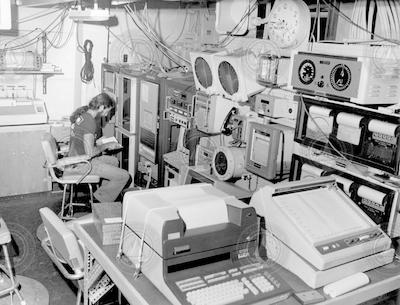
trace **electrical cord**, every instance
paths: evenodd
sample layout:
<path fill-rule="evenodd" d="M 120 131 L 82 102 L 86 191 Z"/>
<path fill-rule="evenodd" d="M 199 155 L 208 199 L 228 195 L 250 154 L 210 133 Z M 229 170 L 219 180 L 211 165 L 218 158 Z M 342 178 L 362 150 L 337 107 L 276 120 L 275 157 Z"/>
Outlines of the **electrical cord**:
<path fill-rule="evenodd" d="M 22 18 L 18 21 L 19 23 L 19 24 L 31 21 L 43 17 L 53 14 L 61 10 L 63 10 L 63 8 L 58 8 L 55 6 L 53 7 L 31 15 L 24 18 Z"/>
<path fill-rule="evenodd" d="M 85 58 L 85 62 L 82 68 L 80 73 L 81 81 L 86 84 L 91 82 L 93 80 L 94 70 L 93 64 L 91 60 L 92 56 L 93 43 L 92 41 L 87 39 L 84 43 L 82 50 L 81 50 L 84 54 Z"/>
<path fill-rule="evenodd" d="M 282 182 L 283 178 L 284 164 L 284 156 L 285 140 L 285 135 L 283 131 L 281 130 L 280 132 L 282 141 L 280 142 L 282 143 L 281 150 L 281 156 L 280 173 L 280 179 Z"/>
<path fill-rule="evenodd" d="M 233 41 L 234 37 L 232 38 L 234 31 L 241 25 L 243 21 L 253 13 L 258 6 L 258 2 L 256 0 L 250 7 L 250 0 L 249 3 L 249 7 L 239 21 L 232 29 L 232 30 L 228 32 L 227 36 L 217 45 L 220 47 L 225 47 L 227 46 Z M 231 39 L 230 40 L 230 41 L 227 40 Z"/>
<path fill-rule="evenodd" d="M 37 44 L 38 40 L 43 36 L 43 33 L 51 32 L 52 31 L 66 18 L 67 14 L 67 9 L 64 9 L 54 20 L 50 22 L 50 23 L 47 27 L 43 29 L 39 28 L 35 28 L 35 29 L 23 35 L 13 39 L 5 43 L 3 48 L 0 49 L 3 51 L 9 51 L 22 49 L 33 45 Z M 10 47 L 6 47 L 12 42 L 17 41 L 21 39 L 21 38 L 29 35 L 39 30 L 41 32 L 32 38 L 20 44 Z M 51 26 L 57 21 L 58 21 L 53 27 Z"/>
<path fill-rule="evenodd" d="M 322 0 L 323 2 L 331 7 L 343 18 L 349 23 L 355 26 L 359 29 L 364 31 L 368 33 L 374 38 L 376 37 L 385 41 L 398 45 L 400 45 L 400 40 L 396 39 L 392 39 L 387 37 L 370 32 L 368 29 L 361 26 L 355 22 L 345 14 L 336 6 L 330 1 L 324 0 Z"/>
<path fill-rule="evenodd" d="M 168 52 L 176 56 L 176 57 L 189 64 L 191 64 L 190 60 L 188 60 L 162 42 L 157 33 L 154 32 L 149 25 L 148 19 L 148 15 L 146 20 L 144 20 L 140 15 L 136 13 L 136 7 L 134 4 L 135 11 L 134 11 L 127 5 L 126 4 L 125 8 L 129 14 L 136 16 L 144 27 L 145 27 L 147 32 L 149 36 L 145 35 L 148 37 L 150 36 L 150 40 L 158 47 L 159 46 L 162 48 L 159 50 L 171 60 L 173 61 L 171 57 L 168 53 Z M 145 8 L 147 13 L 147 2 Z"/>
<path fill-rule="evenodd" d="M 176 60 L 174 59 L 168 54 L 166 52 L 159 43 L 155 42 L 153 38 L 150 34 L 146 32 L 138 22 L 138 21 L 135 20 L 134 13 L 132 13 L 131 9 L 129 6 L 125 6 L 125 9 L 128 15 L 137 27 L 155 46 L 158 50 L 166 56 L 177 65 L 181 66 L 180 65 L 180 63 Z"/>

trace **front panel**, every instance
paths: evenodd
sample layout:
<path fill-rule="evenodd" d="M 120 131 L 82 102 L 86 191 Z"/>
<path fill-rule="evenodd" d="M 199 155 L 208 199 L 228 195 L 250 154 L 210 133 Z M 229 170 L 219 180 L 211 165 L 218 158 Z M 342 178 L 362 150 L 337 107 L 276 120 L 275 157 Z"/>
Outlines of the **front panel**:
<path fill-rule="evenodd" d="M 363 107 L 356 107 L 345 104 L 334 102 L 321 101 L 305 97 L 301 97 L 300 108 L 296 124 L 295 139 L 296 142 L 308 147 L 319 150 L 332 155 L 344 157 L 351 161 L 365 165 L 372 168 L 381 170 L 391 174 L 399 175 L 399 168 L 400 156 L 398 148 L 400 141 L 400 117 L 381 113 L 369 108 Z"/>

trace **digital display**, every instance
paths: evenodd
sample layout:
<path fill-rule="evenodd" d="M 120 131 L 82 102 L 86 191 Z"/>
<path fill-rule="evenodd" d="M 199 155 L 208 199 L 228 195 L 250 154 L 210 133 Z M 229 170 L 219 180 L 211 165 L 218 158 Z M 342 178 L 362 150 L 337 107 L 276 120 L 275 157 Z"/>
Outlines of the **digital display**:
<path fill-rule="evenodd" d="M 251 151 L 250 160 L 262 166 L 267 166 L 268 158 L 268 154 L 270 142 L 270 134 L 263 132 L 259 130 L 255 130 L 253 131 L 252 140 L 252 144 Z"/>

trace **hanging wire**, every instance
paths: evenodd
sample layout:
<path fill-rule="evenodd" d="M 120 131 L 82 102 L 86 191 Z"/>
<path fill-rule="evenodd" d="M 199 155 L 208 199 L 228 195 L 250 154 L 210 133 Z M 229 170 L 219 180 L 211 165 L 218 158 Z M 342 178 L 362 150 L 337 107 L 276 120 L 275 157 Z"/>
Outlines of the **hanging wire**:
<path fill-rule="evenodd" d="M 136 9 L 134 4 L 135 11 L 133 11 L 130 7 L 126 5 L 125 7 L 127 11 L 132 17 L 135 16 L 137 17 L 139 21 L 145 29 L 145 32 L 147 32 L 147 35 L 145 34 L 155 45 L 161 47 L 158 49 L 163 49 L 162 52 L 169 58 L 171 57 L 168 53 L 172 54 L 183 61 L 189 64 L 190 64 L 190 60 L 188 60 L 184 57 L 170 48 L 170 47 L 163 43 L 161 39 L 158 35 L 158 34 L 153 31 L 149 25 L 148 20 L 149 19 L 145 20 L 140 16 L 141 15 L 136 13 Z"/>
<path fill-rule="evenodd" d="M 398 45 L 400 45 L 400 40 L 388 38 L 374 33 L 368 30 L 368 29 L 361 26 L 355 22 L 341 11 L 341 10 L 330 1 L 324 0 L 322 0 L 323 2 L 331 7 L 344 19 L 349 23 L 361 30 L 364 31 L 369 34 L 373 37 L 376 37 L 385 41 Z"/>
<path fill-rule="evenodd" d="M 94 72 L 94 67 L 92 61 L 91 62 L 92 56 L 93 43 L 92 41 L 87 39 L 85 41 L 81 51 L 84 53 L 85 61 L 85 62 L 80 72 L 81 81 L 86 84 L 91 82 L 93 80 Z"/>
<path fill-rule="evenodd" d="M 173 54 L 186 62 L 190 64 L 190 61 L 189 61 L 182 57 L 177 53 L 170 49 L 157 38 L 156 39 L 146 27 L 146 31 L 144 28 L 145 27 L 144 22 L 140 20 L 140 19 L 137 13 L 136 15 L 129 6 L 125 6 L 126 11 L 128 15 L 141 32 L 150 40 L 161 53 L 168 57 L 171 61 L 175 63 L 176 65 L 181 66 L 181 63 L 170 55 L 169 52 Z M 135 19 L 138 18 L 138 21 Z"/>
<path fill-rule="evenodd" d="M 232 33 L 234 33 L 237 28 L 241 25 L 243 21 L 253 13 L 258 6 L 258 4 L 256 0 L 251 7 L 249 4 L 249 7 L 241 18 L 235 26 L 229 31 L 227 35 L 218 45 L 218 46 L 223 47 L 225 47 L 230 44 L 235 37 L 234 37 Z M 232 39 L 228 42 L 226 42 L 230 39 Z"/>

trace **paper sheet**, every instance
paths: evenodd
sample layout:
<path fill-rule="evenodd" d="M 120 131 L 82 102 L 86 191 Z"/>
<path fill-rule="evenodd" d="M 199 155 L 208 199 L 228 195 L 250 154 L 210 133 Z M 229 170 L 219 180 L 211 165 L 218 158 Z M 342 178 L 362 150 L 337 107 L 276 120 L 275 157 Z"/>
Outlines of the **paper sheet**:
<path fill-rule="evenodd" d="M 224 200 L 220 199 L 203 200 L 205 198 L 201 198 L 203 202 L 200 204 L 195 200 L 189 202 L 185 204 L 178 206 L 178 213 L 185 223 L 187 230 L 229 222 L 226 205 Z"/>
<path fill-rule="evenodd" d="M 324 188 L 276 196 L 275 201 L 281 210 L 293 223 L 300 232 L 312 243 L 316 243 L 324 241 L 328 239 L 333 239 L 370 228 L 371 224 L 364 217 L 360 216 L 360 212 L 349 205 L 348 201 L 344 200 L 342 195 L 337 192 L 335 188 L 329 189 Z"/>

